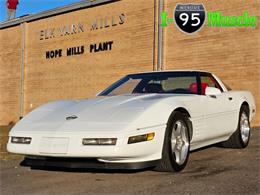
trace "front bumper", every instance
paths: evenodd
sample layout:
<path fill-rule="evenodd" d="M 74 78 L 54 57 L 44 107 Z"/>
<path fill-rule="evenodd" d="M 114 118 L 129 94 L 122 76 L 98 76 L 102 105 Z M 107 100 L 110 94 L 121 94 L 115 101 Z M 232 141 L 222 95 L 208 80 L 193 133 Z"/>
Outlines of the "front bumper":
<path fill-rule="evenodd" d="M 12 153 L 23 154 L 29 156 L 42 156 L 49 157 L 72 158 L 94 158 L 101 162 L 110 163 L 134 163 L 138 162 L 151 161 L 161 159 L 162 148 L 163 144 L 165 129 L 165 125 L 161 125 L 155 127 L 141 130 L 122 133 L 115 133 L 99 132 L 98 134 L 93 132 L 91 133 L 87 132 L 57 132 L 55 133 L 51 132 L 41 133 L 25 132 L 13 133 L 8 136 L 12 136 L 31 137 L 32 139 L 31 144 L 15 144 L 10 142 L 10 138 L 7 147 L 8 151 Z M 86 146 L 82 145 L 82 138 L 117 138 L 117 143 L 113 146 L 107 145 L 109 146 Z M 131 144 L 127 143 L 130 136 L 145 134 L 151 132 L 155 132 L 154 140 Z M 53 140 L 62 139 L 67 140 L 67 143 L 65 144 L 54 141 L 48 142 L 45 138 L 55 139 Z M 45 140 L 44 142 L 41 140 Z"/>
<path fill-rule="evenodd" d="M 75 169 L 79 168 L 90 169 L 104 169 L 123 170 L 138 170 L 152 167 L 156 167 L 160 162 L 160 160 L 149 161 L 133 163 L 107 163 L 101 162 L 95 159 L 81 158 L 67 158 L 47 157 L 28 156 L 21 162 L 21 166 L 29 166 L 33 168 L 41 167 L 45 167 L 66 168 L 71 168 Z"/>

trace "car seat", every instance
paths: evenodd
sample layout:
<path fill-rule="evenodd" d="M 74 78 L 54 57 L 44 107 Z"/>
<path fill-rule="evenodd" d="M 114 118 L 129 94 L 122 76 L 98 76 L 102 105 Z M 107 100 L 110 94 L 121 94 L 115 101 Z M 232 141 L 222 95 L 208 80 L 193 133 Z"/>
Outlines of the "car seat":
<path fill-rule="evenodd" d="M 197 94 L 198 93 L 197 90 L 197 83 L 192 83 L 191 85 L 190 83 L 189 91 L 193 94 Z M 206 83 L 201 83 L 201 95 L 205 95 L 206 87 L 208 87 L 208 84 Z"/>

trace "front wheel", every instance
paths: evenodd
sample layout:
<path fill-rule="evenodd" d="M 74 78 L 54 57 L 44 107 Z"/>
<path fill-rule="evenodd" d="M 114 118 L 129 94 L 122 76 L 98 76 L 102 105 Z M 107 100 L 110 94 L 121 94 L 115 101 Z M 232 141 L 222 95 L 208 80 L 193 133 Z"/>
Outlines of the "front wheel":
<path fill-rule="evenodd" d="M 189 124 L 189 120 L 186 116 L 179 112 L 173 112 L 172 117 L 169 119 L 165 134 L 164 144 L 163 147 L 161 165 L 160 163 L 159 169 L 165 171 L 178 171 L 176 172 L 183 170 L 187 163 L 189 155 L 190 144 L 189 127 L 188 122 Z"/>

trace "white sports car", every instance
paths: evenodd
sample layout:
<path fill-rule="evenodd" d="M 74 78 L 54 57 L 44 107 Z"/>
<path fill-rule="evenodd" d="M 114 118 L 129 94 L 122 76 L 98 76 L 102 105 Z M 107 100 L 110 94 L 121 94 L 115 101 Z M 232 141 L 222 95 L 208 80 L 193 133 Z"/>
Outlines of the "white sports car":
<path fill-rule="evenodd" d="M 9 141 L 7 147 L 9 152 L 26 155 L 23 165 L 34 166 L 45 166 L 99 168 L 134 169 L 140 169 L 148 167 L 156 167 L 161 170 L 174 171 L 181 171 L 185 166 L 189 156 L 189 152 L 202 147 L 221 142 L 224 147 L 245 148 L 248 144 L 250 136 L 250 122 L 256 111 L 254 99 L 250 92 L 244 91 L 233 91 L 228 87 L 217 77 L 211 73 L 199 71 L 163 71 L 132 74 L 128 75 L 119 80 L 92 99 L 74 100 L 63 100 L 48 103 L 39 107 L 31 112 L 15 125 L 9 134 Z"/>

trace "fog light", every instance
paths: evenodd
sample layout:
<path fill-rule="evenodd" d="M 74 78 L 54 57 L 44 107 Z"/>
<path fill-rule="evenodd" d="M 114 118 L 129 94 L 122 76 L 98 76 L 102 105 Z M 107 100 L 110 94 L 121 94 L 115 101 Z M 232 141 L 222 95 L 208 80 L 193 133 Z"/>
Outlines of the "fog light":
<path fill-rule="evenodd" d="M 146 141 L 150 141 L 154 139 L 155 133 L 150 133 L 148 134 L 139 135 L 135 136 L 129 137 L 128 142 L 128 144 L 130 144 Z"/>
<path fill-rule="evenodd" d="M 11 137 L 11 143 L 26 144 L 30 144 L 31 142 L 31 138 L 29 137 Z"/>
<path fill-rule="evenodd" d="M 117 138 L 83 138 L 82 143 L 84 145 L 116 145 Z"/>

